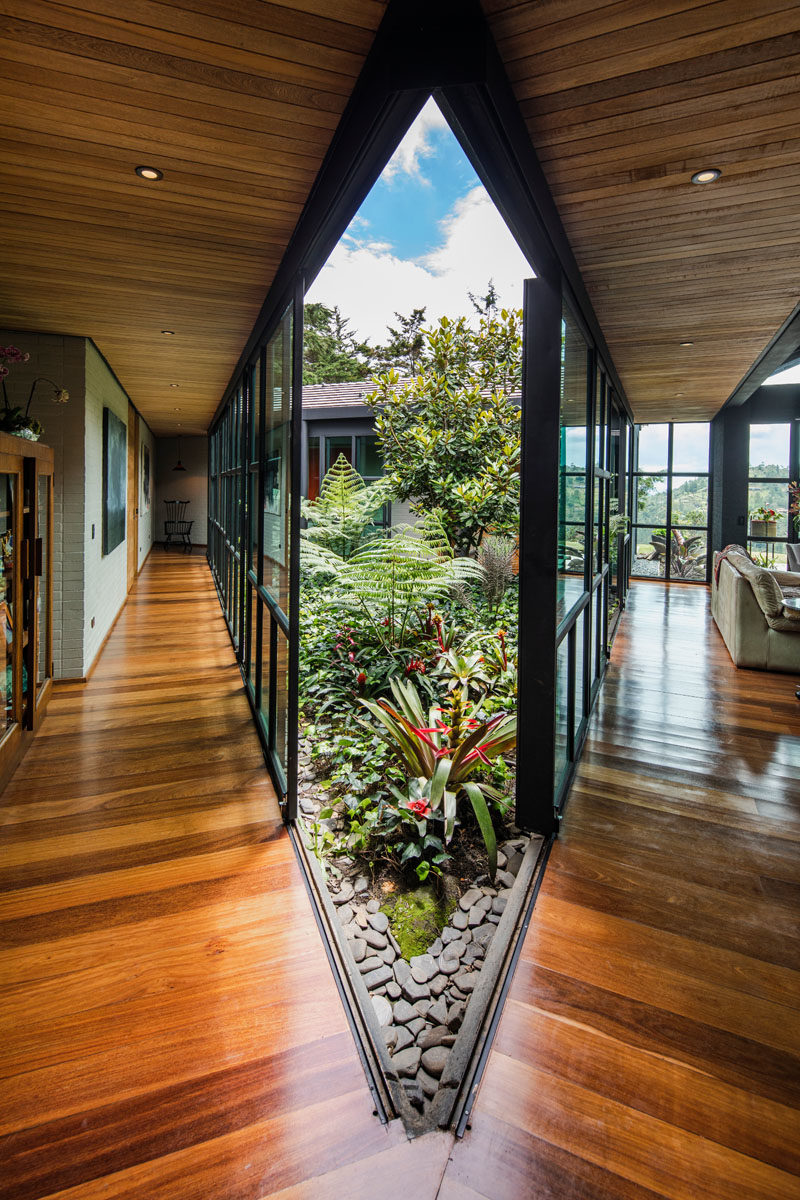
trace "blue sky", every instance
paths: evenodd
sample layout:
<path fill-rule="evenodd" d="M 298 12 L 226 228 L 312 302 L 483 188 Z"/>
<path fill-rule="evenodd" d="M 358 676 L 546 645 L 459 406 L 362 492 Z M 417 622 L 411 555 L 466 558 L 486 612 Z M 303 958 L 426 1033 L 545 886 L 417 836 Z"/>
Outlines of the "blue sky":
<path fill-rule="evenodd" d="M 408 314 L 415 307 L 426 307 L 426 320 L 433 324 L 439 316 L 472 315 L 468 293 L 484 294 L 490 278 L 495 282 L 502 305 L 521 307 L 522 281 L 533 273 L 432 99 L 428 100 L 308 292 L 307 299 L 338 307 L 359 336 L 375 344 L 386 341 L 386 324 L 396 324 L 394 312 Z"/>

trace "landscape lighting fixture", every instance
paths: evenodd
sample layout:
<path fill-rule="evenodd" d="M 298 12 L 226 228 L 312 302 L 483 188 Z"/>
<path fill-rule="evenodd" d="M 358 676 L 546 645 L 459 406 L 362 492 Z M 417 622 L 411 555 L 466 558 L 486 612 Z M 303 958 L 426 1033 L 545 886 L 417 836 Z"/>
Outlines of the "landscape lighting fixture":
<path fill-rule="evenodd" d="M 722 172 L 719 168 L 707 168 L 696 172 L 691 177 L 691 182 L 695 184 L 707 184 L 715 181 L 721 176 Z"/>
<path fill-rule="evenodd" d="M 163 179 L 163 172 L 155 167 L 144 165 L 140 165 L 135 168 L 135 173 L 140 177 L 149 181 L 158 181 Z"/>

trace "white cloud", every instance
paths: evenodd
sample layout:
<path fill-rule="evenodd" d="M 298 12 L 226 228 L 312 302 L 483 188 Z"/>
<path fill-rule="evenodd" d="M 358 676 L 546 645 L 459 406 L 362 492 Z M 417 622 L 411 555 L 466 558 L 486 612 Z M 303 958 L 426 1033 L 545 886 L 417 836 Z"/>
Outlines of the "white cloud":
<path fill-rule="evenodd" d="M 399 173 L 414 177 L 418 182 L 429 184 L 422 171 L 422 159 L 431 155 L 434 151 L 431 136 L 434 132 L 449 129 L 447 122 L 433 99 L 429 98 L 412 124 L 382 173 L 382 178 L 386 181 L 393 181 Z"/>
<path fill-rule="evenodd" d="M 413 307 L 426 307 L 426 319 L 432 324 L 439 316 L 471 315 L 468 293 L 483 294 L 490 278 L 494 281 L 502 306 L 522 307 L 522 280 L 534 274 L 483 187 L 479 185 L 458 201 L 451 213 L 441 224 L 442 245 L 419 260 L 401 260 L 385 245 L 349 237 L 338 245 L 308 293 L 308 300 L 338 306 L 359 336 L 375 344 L 386 341 L 386 324 L 395 323 L 394 312 L 409 313 Z"/>

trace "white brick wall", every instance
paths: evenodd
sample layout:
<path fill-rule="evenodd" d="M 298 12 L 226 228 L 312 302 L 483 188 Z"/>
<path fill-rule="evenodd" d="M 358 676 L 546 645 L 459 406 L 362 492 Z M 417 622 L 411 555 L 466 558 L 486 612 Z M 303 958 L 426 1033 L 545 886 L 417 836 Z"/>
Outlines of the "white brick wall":
<path fill-rule="evenodd" d="M 86 342 L 85 457 L 84 588 L 84 673 L 89 669 L 127 596 L 127 548 L 125 539 L 106 556 L 102 549 L 103 448 L 103 408 L 108 407 L 127 427 L 128 415 L 128 398 L 93 344 Z"/>

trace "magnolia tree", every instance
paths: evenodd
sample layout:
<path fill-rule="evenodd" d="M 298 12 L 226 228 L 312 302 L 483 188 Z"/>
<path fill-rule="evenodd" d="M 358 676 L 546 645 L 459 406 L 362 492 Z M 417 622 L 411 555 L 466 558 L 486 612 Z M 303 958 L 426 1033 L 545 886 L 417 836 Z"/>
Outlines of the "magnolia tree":
<path fill-rule="evenodd" d="M 460 555 L 476 554 L 487 531 L 515 536 L 518 528 L 520 489 L 520 408 L 522 340 L 522 311 L 490 309 L 482 313 L 476 330 L 464 319 L 441 318 L 435 328 L 424 331 L 425 345 L 415 378 L 403 381 L 394 369 L 380 375 L 366 401 L 375 413 L 375 427 L 390 489 L 400 500 L 409 500 L 418 513 L 438 511 L 453 549 Z"/>

